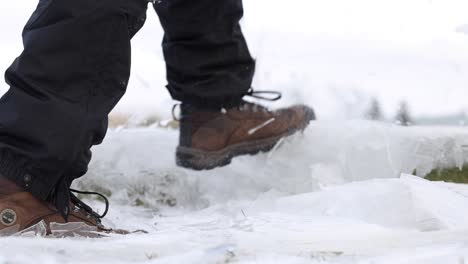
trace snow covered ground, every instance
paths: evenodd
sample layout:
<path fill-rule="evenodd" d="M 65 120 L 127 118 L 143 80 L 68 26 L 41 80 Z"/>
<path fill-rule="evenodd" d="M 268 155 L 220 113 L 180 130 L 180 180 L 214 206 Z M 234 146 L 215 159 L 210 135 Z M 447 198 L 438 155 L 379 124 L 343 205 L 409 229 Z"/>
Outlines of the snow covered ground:
<path fill-rule="evenodd" d="M 145 229 L 150 233 L 95 239 L 0 238 L 0 263 L 144 263 L 425 263 L 465 263 L 468 259 L 468 186 L 454 184 L 430 182 L 408 174 L 416 169 L 422 175 L 436 166 L 453 166 L 462 164 L 466 159 L 468 130 L 448 128 L 406 128 L 364 121 L 351 121 L 340 124 L 322 121 L 313 123 L 305 133 L 285 139 L 272 153 L 236 158 L 230 166 L 211 171 L 195 172 L 178 168 L 174 164 L 174 149 L 177 143 L 177 131 L 160 129 L 113 130 L 103 145 L 96 148 L 90 174 L 77 184 L 78 189 L 99 190 L 111 195 L 111 211 L 106 224 L 132 230 Z M 103 208 L 98 201 L 90 201 L 96 208 Z"/>

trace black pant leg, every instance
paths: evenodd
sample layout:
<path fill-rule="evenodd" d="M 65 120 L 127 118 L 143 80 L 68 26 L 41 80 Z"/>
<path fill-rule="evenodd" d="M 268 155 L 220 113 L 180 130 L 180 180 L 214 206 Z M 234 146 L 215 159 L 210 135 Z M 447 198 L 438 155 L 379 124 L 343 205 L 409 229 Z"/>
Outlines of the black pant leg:
<path fill-rule="evenodd" d="M 255 64 L 250 54 L 238 21 L 243 17 L 243 8 L 241 0 L 161 0 L 154 5 L 165 32 L 163 47 L 167 68 L 168 88 L 173 98 L 185 102 L 204 105 L 225 106 L 232 104 L 237 104 L 250 88 L 254 72 Z"/>
<path fill-rule="evenodd" d="M 6 80 L 10 87 L 9 91 L 0 99 L 0 173 L 23 186 L 38 198 L 45 199 L 52 197 L 61 182 L 67 182 L 85 172 L 90 158 L 90 146 L 101 143 L 107 128 L 107 115 L 124 94 L 130 74 L 130 39 L 143 24 L 147 4 L 146 0 L 40 0 L 38 7 L 25 27 L 23 33 L 24 50 L 6 72 Z M 66 175 L 73 172 L 72 176 Z"/>

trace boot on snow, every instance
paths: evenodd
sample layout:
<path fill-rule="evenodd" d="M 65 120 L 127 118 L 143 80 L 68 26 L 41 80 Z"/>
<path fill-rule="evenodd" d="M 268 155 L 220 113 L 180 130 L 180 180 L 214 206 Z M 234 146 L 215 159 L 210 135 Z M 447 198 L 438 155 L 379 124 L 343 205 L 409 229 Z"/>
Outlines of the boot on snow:
<path fill-rule="evenodd" d="M 101 224 L 101 218 L 103 217 L 92 211 L 89 207 L 73 196 L 69 208 L 69 214 L 67 220 L 61 215 L 51 203 L 45 202 L 36 198 L 30 193 L 25 191 L 15 184 L 4 177 L 0 176 L 0 236 L 6 236 L 31 233 L 34 235 L 40 235 L 44 236 L 49 235 L 56 237 L 82 236 L 87 237 L 101 237 L 111 233 L 126 234 L 129 232 L 122 230 L 114 230 L 106 228 Z"/>

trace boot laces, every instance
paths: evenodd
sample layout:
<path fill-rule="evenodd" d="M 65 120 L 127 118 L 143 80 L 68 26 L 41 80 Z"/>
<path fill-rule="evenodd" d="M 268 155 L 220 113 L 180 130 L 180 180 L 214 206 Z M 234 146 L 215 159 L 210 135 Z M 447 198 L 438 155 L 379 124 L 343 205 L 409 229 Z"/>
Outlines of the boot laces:
<path fill-rule="evenodd" d="M 75 207 L 75 210 L 78 210 L 83 209 L 88 215 L 93 217 L 100 222 L 102 218 L 104 218 L 107 214 L 109 210 L 109 202 L 107 198 L 102 194 L 95 192 L 79 191 L 74 189 L 70 189 L 70 193 L 71 199 Z M 82 201 L 76 196 L 73 193 L 81 194 L 86 195 L 96 195 L 100 197 L 104 200 L 105 205 L 105 209 L 104 213 L 100 215 L 96 212 L 88 205 Z"/>
<path fill-rule="evenodd" d="M 247 91 L 245 95 L 253 98 L 268 101 L 276 101 L 282 99 L 282 93 L 277 91 L 273 91 L 265 90 L 256 91 L 252 88 Z M 250 111 L 257 112 L 259 111 L 268 112 L 270 111 L 266 108 L 257 104 L 252 103 L 242 100 L 241 104 L 237 108 L 241 111 Z M 180 121 L 180 114 L 176 114 L 176 110 L 180 108 L 181 104 L 174 104 L 172 108 L 172 116 L 175 121 Z M 222 113 L 226 113 L 227 111 L 224 107 L 221 110 Z"/>
<path fill-rule="evenodd" d="M 253 98 L 268 101 L 276 101 L 280 99 L 281 99 L 282 95 L 280 92 L 274 91 L 265 91 L 267 90 L 259 91 L 255 91 L 251 88 L 246 95 Z M 238 110 L 240 111 L 263 112 L 267 113 L 271 111 L 267 109 L 267 108 L 261 105 L 249 102 L 243 100 L 241 104 L 238 106 Z M 272 95 L 270 96 L 264 96 L 266 95 Z"/>
<path fill-rule="evenodd" d="M 178 122 L 182 121 L 180 119 L 180 113 L 178 114 L 176 114 L 176 110 L 179 109 L 180 109 L 181 105 L 179 102 L 178 104 L 174 104 L 172 108 L 172 114 L 173 120 Z"/>
<path fill-rule="evenodd" d="M 246 95 L 253 98 L 262 100 L 271 101 L 276 101 L 281 99 L 282 97 L 282 93 L 277 91 L 273 91 L 265 90 L 256 91 L 253 89 L 249 89 Z M 264 96 L 266 95 L 272 95 L 270 96 Z"/>

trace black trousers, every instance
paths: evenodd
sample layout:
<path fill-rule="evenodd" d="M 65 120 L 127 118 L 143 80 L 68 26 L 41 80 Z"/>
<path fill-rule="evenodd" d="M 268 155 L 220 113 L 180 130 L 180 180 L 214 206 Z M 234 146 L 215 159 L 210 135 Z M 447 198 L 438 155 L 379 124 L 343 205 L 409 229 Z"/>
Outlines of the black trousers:
<path fill-rule="evenodd" d="M 41 199 L 61 199 L 73 180 L 85 174 L 91 157 L 90 147 L 101 143 L 106 133 L 109 113 L 125 93 L 130 72 L 131 51 L 130 40 L 144 24 L 146 18 L 147 0 L 40 0 L 37 8 L 23 30 L 24 51 L 6 72 L 6 80 L 11 89 L 0 99 L 0 173 L 16 182 Z M 219 107 L 238 103 L 250 87 L 254 71 L 254 62 L 250 55 L 239 25 L 243 12 L 241 0 L 158 0 L 154 5 L 166 34 L 162 44 L 167 66 L 168 90 L 174 99 L 187 103 Z"/>

